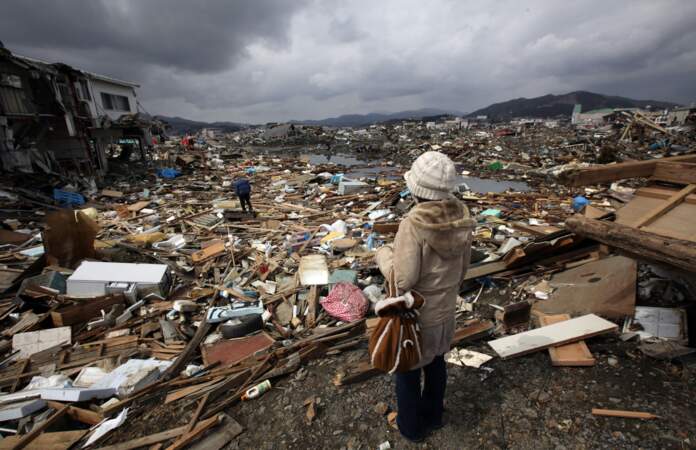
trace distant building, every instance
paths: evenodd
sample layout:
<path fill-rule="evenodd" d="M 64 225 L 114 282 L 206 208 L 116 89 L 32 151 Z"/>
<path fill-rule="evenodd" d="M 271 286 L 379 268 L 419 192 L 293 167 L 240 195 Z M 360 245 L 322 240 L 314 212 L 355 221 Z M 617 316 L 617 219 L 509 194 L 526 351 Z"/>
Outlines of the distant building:
<path fill-rule="evenodd" d="M 50 63 L 12 54 L 9 50 L 0 47 L 0 162 L 3 170 L 31 172 L 38 169 L 48 172 L 65 169 L 87 174 L 102 174 L 108 170 L 107 148 L 112 144 L 138 148 L 142 153 L 152 145 L 152 137 L 150 133 L 151 120 L 138 112 L 136 92 L 137 84 L 73 68 L 63 63 Z"/>

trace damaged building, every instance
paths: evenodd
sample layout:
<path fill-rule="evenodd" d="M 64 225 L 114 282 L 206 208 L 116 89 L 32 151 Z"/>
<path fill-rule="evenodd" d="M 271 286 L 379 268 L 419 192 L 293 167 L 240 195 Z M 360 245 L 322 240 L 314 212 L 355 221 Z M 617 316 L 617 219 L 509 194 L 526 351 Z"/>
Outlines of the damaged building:
<path fill-rule="evenodd" d="M 140 85 L 74 68 L 62 63 L 49 63 L 17 55 L 0 45 L 0 165 L 4 171 L 59 173 L 68 171 L 99 176 L 107 171 L 109 155 L 114 148 L 126 160 L 135 149 L 144 156 L 152 144 L 151 128 L 152 122 L 148 116 L 139 112 L 136 90 Z"/>

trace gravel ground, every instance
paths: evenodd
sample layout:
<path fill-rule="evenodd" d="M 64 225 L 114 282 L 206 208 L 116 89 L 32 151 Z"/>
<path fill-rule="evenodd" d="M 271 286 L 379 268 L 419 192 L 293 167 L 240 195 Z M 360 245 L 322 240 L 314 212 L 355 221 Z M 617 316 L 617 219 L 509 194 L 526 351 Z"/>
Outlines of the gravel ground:
<path fill-rule="evenodd" d="M 613 337 L 599 337 L 587 341 L 598 365 L 588 368 L 556 368 L 551 366 L 547 352 L 542 352 L 506 361 L 495 359 L 486 364 L 492 372 L 467 367 L 449 366 L 448 389 L 446 401 L 446 426 L 428 437 L 424 443 L 416 445 L 403 440 L 389 425 L 386 417 L 376 411 L 376 405 L 382 402 L 395 409 L 392 378 L 384 376 L 341 388 L 334 387 L 331 380 L 337 369 L 348 360 L 358 359 L 365 352 L 360 350 L 312 363 L 292 377 L 281 380 L 273 390 L 259 399 L 234 406 L 227 412 L 245 427 L 245 433 L 226 447 L 230 449 L 298 449 L 315 448 L 338 449 L 373 449 L 388 440 L 393 448 L 431 448 L 435 449 L 494 448 L 526 449 L 533 448 L 575 449 L 586 448 L 691 448 L 696 442 L 696 402 L 693 370 L 644 357 L 633 343 L 625 343 Z M 590 412 L 593 407 L 651 412 L 661 417 L 651 421 L 595 417 Z M 304 401 L 311 396 L 318 397 L 317 417 L 307 425 Z M 493 354 L 483 343 L 468 348 Z"/>

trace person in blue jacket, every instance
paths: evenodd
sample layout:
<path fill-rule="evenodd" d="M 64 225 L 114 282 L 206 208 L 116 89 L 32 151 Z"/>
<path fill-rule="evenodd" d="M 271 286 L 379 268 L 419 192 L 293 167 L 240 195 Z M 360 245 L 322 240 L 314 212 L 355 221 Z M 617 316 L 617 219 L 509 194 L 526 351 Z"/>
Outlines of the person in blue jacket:
<path fill-rule="evenodd" d="M 250 200 L 251 188 L 251 184 L 246 178 L 242 178 L 237 180 L 234 184 L 235 192 L 239 199 L 243 212 L 247 212 L 247 205 L 249 209 L 249 212 L 253 213 L 253 208 Z"/>

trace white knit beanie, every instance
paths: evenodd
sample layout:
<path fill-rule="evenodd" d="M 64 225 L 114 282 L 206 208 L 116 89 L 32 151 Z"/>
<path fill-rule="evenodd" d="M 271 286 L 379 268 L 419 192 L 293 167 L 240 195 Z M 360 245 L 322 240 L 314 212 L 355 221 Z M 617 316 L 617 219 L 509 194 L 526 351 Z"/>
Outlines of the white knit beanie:
<path fill-rule="evenodd" d="M 428 151 L 416 159 L 411 166 L 411 170 L 405 173 L 404 177 L 408 188 L 413 196 L 431 200 L 440 200 L 449 198 L 451 193 L 455 189 L 457 182 L 457 173 L 453 162 L 445 155 L 439 152 L 433 151 Z"/>

